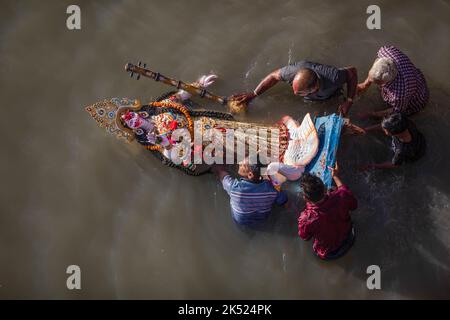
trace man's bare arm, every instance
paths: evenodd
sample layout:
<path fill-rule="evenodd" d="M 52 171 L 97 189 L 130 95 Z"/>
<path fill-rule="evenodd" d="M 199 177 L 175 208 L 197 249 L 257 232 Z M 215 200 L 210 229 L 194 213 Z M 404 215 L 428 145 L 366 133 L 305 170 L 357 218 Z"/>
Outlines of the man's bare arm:
<path fill-rule="evenodd" d="M 372 81 L 368 76 L 365 81 L 357 85 L 357 94 L 360 95 L 364 93 L 369 88 L 372 83 Z"/>
<path fill-rule="evenodd" d="M 357 69 L 354 67 L 348 67 L 347 69 L 346 67 L 347 75 L 347 97 L 353 99 L 355 99 L 354 98 L 356 94 L 357 84 L 358 84 Z"/>
<path fill-rule="evenodd" d="M 346 83 L 347 87 L 347 100 L 338 107 L 338 112 L 345 116 L 347 115 L 353 103 L 354 97 L 355 99 L 357 84 L 357 71 L 355 67 L 346 67 L 345 70 L 347 73 L 347 79 Z"/>
<path fill-rule="evenodd" d="M 338 176 L 339 170 L 339 166 L 337 160 L 334 168 L 329 166 L 328 167 L 331 173 L 331 175 L 335 183 L 338 188 L 343 185 L 342 181 L 341 180 Z"/>
<path fill-rule="evenodd" d="M 280 71 L 280 69 L 277 69 L 265 77 L 258 85 L 254 91 L 254 95 L 259 95 L 263 93 L 276 84 L 281 80 Z"/>
<path fill-rule="evenodd" d="M 382 118 L 392 113 L 393 112 L 393 108 L 390 108 L 380 111 L 373 112 L 373 116 L 377 118 Z"/>
<path fill-rule="evenodd" d="M 253 92 L 249 92 L 233 95 L 230 98 L 230 100 L 233 100 L 240 104 L 243 104 L 251 102 L 256 96 L 261 94 L 273 86 L 281 80 L 280 73 L 280 69 L 278 69 L 268 75 L 261 81 Z"/>

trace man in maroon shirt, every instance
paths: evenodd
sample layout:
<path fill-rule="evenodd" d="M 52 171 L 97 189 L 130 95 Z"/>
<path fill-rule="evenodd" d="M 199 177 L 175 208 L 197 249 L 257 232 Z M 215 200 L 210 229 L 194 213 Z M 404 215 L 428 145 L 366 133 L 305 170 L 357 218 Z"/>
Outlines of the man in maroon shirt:
<path fill-rule="evenodd" d="M 354 231 L 350 215 L 350 211 L 357 209 L 357 201 L 347 186 L 343 184 L 337 175 L 337 165 L 335 169 L 330 168 L 332 175 L 337 187 L 337 189 L 328 193 L 322 180 L 316 176 L 306 173 L 301 177 L 300 182 L 303 192 L 303 196 L 306 202 L 306 207 L 298 219 L 299 236 L 304 240 L 314 239 L 313 248 L 319 258 L 327 260 L 337 258 L 345 254 L 352 245 L 354 240 Z"/>

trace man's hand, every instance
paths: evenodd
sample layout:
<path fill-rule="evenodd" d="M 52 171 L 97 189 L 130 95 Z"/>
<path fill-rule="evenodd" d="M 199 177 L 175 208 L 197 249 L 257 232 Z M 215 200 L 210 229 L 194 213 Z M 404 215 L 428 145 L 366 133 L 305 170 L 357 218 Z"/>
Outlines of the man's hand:
<path fill-rule="evenodd" d="M 365 93 L 365 92 L 368 88 L 368 87 L 365 83 L 361 83 L 357 85 L 357 96 L 360 96 Z"/>
<path fill-rule="evenodd" d="M 339 168 L 337 160 L 334 168 L 329 166 L 328 167 L 331 173 L 331 175 L 335 183 L 338 188 L 343 185 L 343 184 L 339 177 L 338 178 Z"/>
<path fill-rule="evenodd" d="M 256 96 L 254 92 L 251 92 L 247 93 L 243 93 L 231 96 L 228 100 L 232 100 L 240 104 L 247 104 L 255 98 Z"/>
<path fill-rule="evenodd" d="M 347 114 L 349 110 L 353 103 L 352 101 L 348 101 L 348 100 L 346 101 L 338 107 L 338 113 L 345 117 Z"/>
<path fill-rule="evenodd" d="M 357 85 L 356 92 L 357 96 L 359 96 L 365 93 L 370 86 L 371 85 L 371 81 L 368 79 L 365 80 L 365 81 Z"/>
<path fill-rule="evenodd" d="M 365 135 L 367 132 L 366 128 L 362 128 L 351 123 L 349 119 L 348 118 L 344 118 L 344 128 L 347 130 L 344 132 L 353 135 Z"/>
<path fill-rule="evenodd" d="M 331 173 L 331 175 L 333 178 L 337 176 L 338 176 L 339 172 L 339 168 L 338 163 L 336 160 L 335 166 L 334 168 L 329 166 L 328 167 Z"/>

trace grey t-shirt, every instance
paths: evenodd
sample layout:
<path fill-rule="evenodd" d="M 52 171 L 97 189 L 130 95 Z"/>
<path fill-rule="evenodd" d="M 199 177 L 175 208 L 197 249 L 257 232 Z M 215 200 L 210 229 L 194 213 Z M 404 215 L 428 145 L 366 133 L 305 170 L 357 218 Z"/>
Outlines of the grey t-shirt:
<path fill-rule="evenodd" d="M 347 81 L 347 72 L 345 69 L 341 69 L 331 66 L 303 60 L 288 65 L 280 69 L 281 81 L 288 82 L 291 86 L 295 76 L 299 70 L 304 68 L 313 70 L 318 76 L 320 83 L 320 87 L 319 91 L 313 94 L 310 94 L 304 97 L 307 100 L 324 100 L 329 98 L 340 92 L 343 86 Z"/>

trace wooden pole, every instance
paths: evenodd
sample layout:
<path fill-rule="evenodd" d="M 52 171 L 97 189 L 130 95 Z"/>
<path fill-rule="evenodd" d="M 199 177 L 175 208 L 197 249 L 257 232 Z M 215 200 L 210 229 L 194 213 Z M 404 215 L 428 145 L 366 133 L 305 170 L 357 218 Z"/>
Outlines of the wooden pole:
<path fill-rule="evenodd" d="M 227 97 L 218 96 L 206 90 L 184 82 L 167 77 L 157 72 L 152 71 L 146 68 L 146 63 L 141 68 L 141 63 L 137 66 L 131 63 L 126 63 L 125 68 L 126 72 L 131 72 L 131 78 L 136 73 L 138 81 L 141 75 L 154 80 L 162 82 L 166 84 L 199 96 L 202 98 L 206 98 L 214 101 L 224 105 L 227 105 L 228 102 Z"/>

